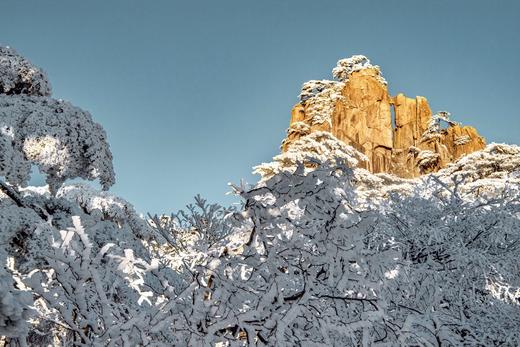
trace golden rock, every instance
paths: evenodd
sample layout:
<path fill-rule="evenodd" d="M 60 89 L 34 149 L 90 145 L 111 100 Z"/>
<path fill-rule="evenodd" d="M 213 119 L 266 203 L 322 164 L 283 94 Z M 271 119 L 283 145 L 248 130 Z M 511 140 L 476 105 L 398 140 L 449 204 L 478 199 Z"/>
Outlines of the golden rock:
<path fill-rule="evenodd" d="M 288 134 L 282 145 L 282 150 L 286 151 L 294 141 L 313 132 L 324 131 L 332 133 L 336 138 L 352 146 L 367 156 L 368 160 L 363 166 L 373 173 L 384 172 L 389 173 L 405 178 L 410 178 L 439 170 L 464 155 L 485 148 L 485 141 L 473 127 L 460 125 L 449 120 L 444 112 L 433 116 L 426 98 L 420 96 L 410 98 L 401 93 L 393 97 L 389 95 L 386 82 L 381 76 L 378 66 L 369 65 L 349 73 L 348 78 L 341 82 L 323 81 L 311 81 L 304 85 L 307 97 L 293 107 Z M 440 123 L 446 123 L 447 127 L 443 128 Z M 331 93 L 330 88 L 335 88 Z"/>

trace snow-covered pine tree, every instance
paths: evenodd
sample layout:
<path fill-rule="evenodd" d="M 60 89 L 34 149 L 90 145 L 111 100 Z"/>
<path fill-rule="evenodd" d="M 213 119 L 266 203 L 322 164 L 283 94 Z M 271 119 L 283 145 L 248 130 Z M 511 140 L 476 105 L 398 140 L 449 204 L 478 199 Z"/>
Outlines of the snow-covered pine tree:
<path fill-rule="evenodd" d="M 50 85 L 44 73 L 18 54 L 12 48 L 0 47 L 0 92 L 0 130 L 0 143 L 2 147 L 0 154 L 0 175 L 5 177 L 6 181 L 14 186 L 26 186 L 30 175 L 31 165 L 35 165 L 46 176 L 50 191 L 55 193 L 64 181 L 70 178 L 99 179 L 104 189 L 108 189 L 114 182 L 114 174 L 112 164 L 112 156 L 106 139 L 106 135 L 101 126 L 93 121 L 89 113 L 61 100 L 50 98 Z"/>

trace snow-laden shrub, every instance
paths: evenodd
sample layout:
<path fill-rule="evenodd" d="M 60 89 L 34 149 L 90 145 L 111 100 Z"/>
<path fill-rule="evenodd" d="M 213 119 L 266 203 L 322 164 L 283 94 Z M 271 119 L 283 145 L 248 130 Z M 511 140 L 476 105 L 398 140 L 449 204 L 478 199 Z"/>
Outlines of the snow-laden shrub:
<path fill-rule="evenodd" d="M 0 155 L 0 175 L 4 176 L 8 182 L 14 185 L 26 185 L 30 175 L 31 164 L 36 165 L 42 173 L 47 174 L 47 182 L 54 193 L 66 179 L 78 177 L 91 180 L 98 178 L 104 189 L 108 189 L 114 182 L 114 174 L 112 166 L 112 156 L 107 143 L 105 132 L 99 124 L 93 122 L 90 114 L 66 102 L 45 97 L 25 96 L 14 95 L 10 96 L 0 95 L 0 144 L 2 148 Z"/>
<path fill-rule="evenodd" d="M 312 124 L 318 124 L 327 123 L 332 125 L 332 115 L 337 102 L 343 99 L 343 97 L 341 93 L 344 87 L 344 83 L 342 82 L 323 80 L 312 80 L 303 84 L 299 97 L 301 101 L 301 104 L 305 106 L 306 114 L 309 118 Z"/>
<path fill-rule="evenodd" d="M 233 221 L 229 217 L 237 210 L 232 207 L 224 207 L 218 204 L 209 204 L 206 199 L 202 198 L 199 194 L 194 197 L 195 203 L 187 205 L 185 210 L 181 210 L 170 215 L 150 216 L 150 223 L 155 230 L 177 251 L 185 251 L 190 248 L 203 252 L 210 248 L 230 234 L 233 228 Z"/>
<path fill-rule="evenodd" d="M 305 172 L 302 164 L 293 172 L 282 172 L 260 185 L 241 193 L 246 200 L 244 216 L 253 222 L 253 229 L 242 253 L 238 255 L 225 255 L 213 260 L 208 258 L 204 274 L 208 279 L 194 296 L 197 300 L 191 313 L 192 343 L 238 341 L 250 345 L 313 345 L 321 343 L 328 345 L 355 345 L 362 340 L 371 341 L 374 336 L 384 337 L 384 306 L 378 306 L 378 293 L 385 272 L 395 268 L 397 254 L 390 248 L 381 253 L 365 244 L 364 240 L 377 216 L 369 212 L 355 210 L 355 197 L 350 183 L 351 171 L 348 167 L 323 165 L 310 172 Z"/>
<path fill-rule="evenodd" d="M 351 167 L 355 167 L 362 161 L 367 161 L 366 156 L 338 139 L 328 132 L 315 131 L 293 142 L 289 148 L 284 152 L 274 157 L 272 162 L 268 163 L 263 163 L 255 167 L 253 172 L 261 175 L 262 181 L 270 178 L 284 171 L 294 172 L 299 164 L 304 163 L 305 170 L 309 171 L 321 165 L 325 164 L 334 165 L 339 161 Z"/>
<path fill-rule="evenodd" d="M 455 162 L 451 163 L 437 173 L 438 177 L 448 182 L 454 176 L 463 176 L 467 182 L 473 182 L 483 178 L 492 178 L 497 180 L 497 183 L 504 182 L 518 183 L 520 179 L 520 147 L 516 145 L 511 145 L 496 143 L 490 143 L 483 150 L 473 152 L 462 157 Z"/>
<path fill-rule="evenodd" d="M 460 180 L 455 177 L 451 186 L 432 175 L 429 180 L 417 181 L 409 195 L 391 194 L 386 201 L 362 207 L 356 202 L 356 188 L 349 183 L 354 179 L 351 168 L 323 163 L 310 172 L 301 164 L 294 170 L 282 170 L 265 181 L 249 189 L 239 189 L 246 202 L 242 217 L 252 223 L 250 235 L 239 254 L 211 254 L 195 273 L 194 304 L 179 322 L 189 337 L 190 344 L 228 343 L 232 345 L 315 345 L 348 346 L 384 344 L 401 345 L 516 345 L 520 344 L 520 276 L 516 260 L 520 252 L 520 196 L 516 190 L 504 190 L 493 199 L 459 195 Z"/>
<path fill-rule="evenodd" d="M 27 291 L 22 291 L 14 287 L 15 284 L 12 276 L 4 268 L 6 259 L 1 249 L 0 250 L 0 261 L 3 261 L 0 265 L 0 336 L 14 337 L 26 335 L 28 332 L 28 320 L 32 314 L 30 307 L 31 301 L 31 294 Z"/>
<path fill-rule="evenodd" d="M 51 87 L 46 75 L 41 69 L 33 65 L 25 58 L 21 56 L 12 48 L 0 46 L 0 94 L 24 94 L 38 96 L 49 96 L 51 93 Z"/>
<path fill-rule="evenodd" d="M 54 194 L 64 181 L 70 178 L 98 179 L 105 190 L 115 182 L 112 164 L 112 156 L 106 140 L 106 135 L 101 126 L 93 121 L 90 114 L 64 101 L 50 98 L 51 89 L 44 72 L 19 55 L 9 47 L 0 47 L 0 174 L 13 186 L 25 186 L 29 180 L 31 165 L 35 165 L 45 175 L 51 191 Z"/>
<path fill-rule="evenodd" d="M 73 185 L 65 185 L 58 190 L 56 196 L 78 204 L 83 210 L 91 215 L 103 220 L 112 221 L 120 225 L 127 223 L 133 234 L 137 235 L 143 239 L 147 239 L 150 237 L 151 229 L 147 222 L 141 217 L 137 213 L 132 205 L 123 199 L 108 192 L 100 192 L 85 184 L 75 184 Z"/>
<path fill-rule="evenodd" d="M 232 345 L 308 345 L 323 343 L 334 346 L 378 345 L 459 345 L 465 343 L 479 345 L 518 344 L 520 276 L 515 263 L 519 253 L 520 207 L 518 191 L 508 189 L 491 200 L 481 196 L 471 199 L 458 190 L 462 183 L 457 178 L 451 185 L 436 176 L 417 182 L 409 195 L 390 195 L 386 203 L 358 204 L 354 171 L 338 158 L 338 163 L 314 161 L 315 167 L 310 171 L 302 164 L 284 168 L 255 186 L 236 188 L 245 200 L 244 210 L 233 214 L 235 225 L 228 236 L 204 252 L 193 263 L 171 268 L 160 247 L 168 244 L 160 237 L 155 240 L 161 251 L 156 251 L 134 233 L 131 213 L 122 213 L 123 200 L 76 186 L 72 195 L 58 194 L 59 198 L 33 190 L 25 191 L 21 201 L 28 206 L 39 206 L 53 218 L 46 222 L 30 207 L 21 208 L 5 197 L 1 216 L 20 215 L 9 220 L 20 222 L 18 227 L 6 220 L 3 226 L 11 227 L 11 245 L 7 250 L 17 261 L 16 281 L 24 284 L 35 298 L 36 316 L 25 339 L 29 344 L 90 345 L 197 345 L 222 343 Z M 16 238 L 21 232 L 25 235 L 23 241 Z M 85 204 L 92 199 L 100 203 Z"/>
<path fill-rule="evenodd" d="M 451 114 L 446 111 L 440 111 L 433 115 L 432 115 L 431 119 L 428 125 L 428 127 L 422 135 L 421 141 L 426 141 L 435 138 L 441 137 L 441 133 L 443 129 L 443 125 L 453 126 L 459 124 L 450 119 Z M 464 143 L 460 138 L 458 141 Z M 460 144 L 462 143 L 457 143 Z"/>
<path fill-rule="evenodd" d="M 6 276 L 12 282 L 23 286 L 25 291 L 32 295 L 33 300 L 20 302 L 34 307 L 34 314 L 26 329 L 19 329 L 11 335 L 10 343 L 21 343 L 25 341 L 31 345 L 47 345 L 82 346 L 116 344 L 139 345 L 163 339 L 165 344 L 175 343 L 176 338 L 174 334 L 164 337 L 150 322 L 154 316 L 163 310 L 168 300 L 176 298 L 186 285 L 178 272 L 166 266 L 160 254 L 151 247 L 151 229 L 143 219 L 137 224 L 138 217 L 131 206 L 124 200 L 80 186 L 65 187 L 58 197 L 35 190 L 26 190 L 18 198 L 24 206 L 20 207 L 11 199 L 7 197 L 0 198 L 0 235 L 5 255 L 2 259 L 2 266 L 9 257 L 13 266 L 6 270 Z M 18 315 L 23 314 L 23 322 L 27 325 L 27 312 L 19 305 L 18 311 L 13 311 L 13 323 Z M 15 303 L 12 298 L 6 297 L 6 304 Z M 40 210 L 47 219 L 40 216 Z"/>
<path fill-rule="evenodd" d="M 403 345 L 518 345 L 520 341 L 520 274 L 516 261 L 520 253 L 520 196 L 517 191 L 505 190 L 491 198 L 466 199 L 457 189 L 464 181 L 457 180 L 449 187 L 433 175 L 427 181 L 417 185 L 415 193 L 407 196 L 394 195 L 380 209 L 381 218 L 371 236 L 384 240 L 390 238 L 402 257 L 395 271 L 393 289 L 387 309 L 388 319 L 399 343 Z"/>
<path fill-rule="evenodd" d="M 437 166 L 439 161 L 440 161 L 440 154 L 429 150 L 423 150 L 418 153 L 417 158 L 417 165 L 422 173 L 426 173 L 429 170 Z"/>

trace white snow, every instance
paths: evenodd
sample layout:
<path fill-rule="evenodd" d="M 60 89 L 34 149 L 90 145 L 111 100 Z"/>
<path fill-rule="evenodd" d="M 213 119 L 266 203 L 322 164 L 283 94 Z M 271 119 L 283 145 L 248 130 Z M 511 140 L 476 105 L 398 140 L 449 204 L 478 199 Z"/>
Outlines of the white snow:
<path fill-rule="evenodd" d="M 355 55 L 349 58 L 340 59 L 337 63 L 337 65 L 332 71 L 333 77 L 343 82 L 347 81 L 352 73 L 360 70 L 370 68 L 378 70 L 378 78 L 380 82 L 386 85 L 387 81 L 383 78 L 380 71 L 380 67 L 376 65 L 372 65 L 367 57 L 362 55 Z"/>

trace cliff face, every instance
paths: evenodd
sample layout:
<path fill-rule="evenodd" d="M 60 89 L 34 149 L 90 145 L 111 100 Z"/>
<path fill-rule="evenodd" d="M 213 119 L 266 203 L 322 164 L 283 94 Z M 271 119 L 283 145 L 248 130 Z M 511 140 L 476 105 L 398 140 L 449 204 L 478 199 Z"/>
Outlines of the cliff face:
<path fill-rule="evenodd" d="M 287 136 L 282 145 L 282 150 L 286 151 L 294 141 L 315 131 L 328 131 L 340 140 L 359 150 L 368 157 L 368 161 L 361 165 L 373 172 L 387 172 L 402 177 L 409 178 L 436 171 L 464 155 L 485 148 L 485 141 L 474 128 L 460 125 L 450 120 L 446 111 L 433 115 L 426 99 L 420 96 L 409 98 L 402 94 L 393 97 L 389 95 L 386 81 L 382 77 L 378 66 L 372 66 L 365 56 L 355 56 L 351 58 L 340 60 L 332 73 L 340 81 L 309 81 L 303 85 L 299 103 L 293 107 L 291 121 Z"/>

